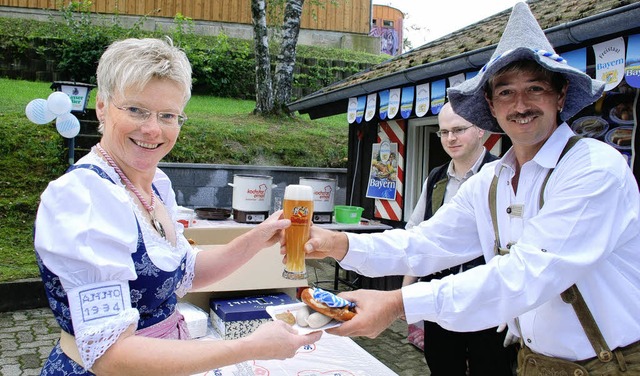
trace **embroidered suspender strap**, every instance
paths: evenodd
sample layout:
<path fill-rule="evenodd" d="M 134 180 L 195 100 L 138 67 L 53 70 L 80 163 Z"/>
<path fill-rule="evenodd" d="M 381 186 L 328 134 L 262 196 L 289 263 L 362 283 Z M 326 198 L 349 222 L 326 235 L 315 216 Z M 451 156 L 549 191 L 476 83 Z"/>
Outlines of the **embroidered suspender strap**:
<path fill-rule="evenodd" d="M 581 325 L 599 360 L 603 362 L 610 362 L 613 358 L 613 354 L 607 344 L 577 286 L 574 284 L 562 293 L 561 296 L 564 302 L 571 304 L 581 324 Z M 489 201 L 491 217 L 493 224 L 495 236 L 495 242 L 494 251 L 496 255 L 502 255 L 507 254 L 510 250 L 500 248 L 500 241 L 497 220 L 497 194 L 498 174 L 493 179 L 489 191 Z M 580 136 L 572 136 L 567 142 L 559 157 L 559 162 L 564 156 L 579 140 Z M 544 191 L 551 174 L 555 169 L 550 169 L 543 182 L 540 190 L 539 203 L 539 208 L 542 208 L 544 201 Z M 626 370 L 626 364 L 620 352 L 616 350 L 615 355 L 621 370 Z"/>

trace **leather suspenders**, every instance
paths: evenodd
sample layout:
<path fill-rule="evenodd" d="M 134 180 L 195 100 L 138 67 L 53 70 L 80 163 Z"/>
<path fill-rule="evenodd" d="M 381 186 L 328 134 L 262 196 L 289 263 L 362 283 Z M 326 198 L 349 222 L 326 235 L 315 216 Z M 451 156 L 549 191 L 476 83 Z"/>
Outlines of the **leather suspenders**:
<path fill-rule="evenodd" d="M 565 303 L 571 304 L 599 360 L 603 362 L 610 362 L 613 358 L 613 354 L 606 342 L 580 292 L 575 284 L 560 294 Z M 495 237 L 494 251 L 496 255 L 504 255 L 509 253 L 509 246 L 505 248 L 500 247 L 500 240 L 497 221 L 497 203 L 496 199 L 497 193 L 498 176 L 494 176 L 489 191 L 489 204 Z M 562 159 L 567 152 L 579 141 L 580 136 L 572 136 L 568 141 L 561 153 L 559 157 L 558 162 Z M 539 200 L 541 209 L 544 203 L 544 190 L 550 176 L 555 169 L 550 169 L 541 186 Z M 619 363 L 624 364 L 624 360 L 618 359 Z M 619 359 L 618 352 L 615 352 L 617 358 Z"/>

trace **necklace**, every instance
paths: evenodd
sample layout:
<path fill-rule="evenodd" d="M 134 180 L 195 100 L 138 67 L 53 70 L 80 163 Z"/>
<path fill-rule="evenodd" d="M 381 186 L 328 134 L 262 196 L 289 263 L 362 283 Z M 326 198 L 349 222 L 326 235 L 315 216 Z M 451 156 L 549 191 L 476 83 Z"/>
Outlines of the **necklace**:
<path fill-rule="evenodd" d="M 102 155 L 110 166 L 113 167 L 116 172 L 129 190 L 135 194 L 135 195 L 149 214 L 151 219 L 151 222 L 155 230 L 164 238 L 166 238 L 166 234 L 162 225 L 155 216 L 155 196 L 152 191 L 150 204 L 145 200 L 140 192 L 135 187 L 107 152 L 103 149 L 99 143 L 96 144 L 96 148 Z"/>

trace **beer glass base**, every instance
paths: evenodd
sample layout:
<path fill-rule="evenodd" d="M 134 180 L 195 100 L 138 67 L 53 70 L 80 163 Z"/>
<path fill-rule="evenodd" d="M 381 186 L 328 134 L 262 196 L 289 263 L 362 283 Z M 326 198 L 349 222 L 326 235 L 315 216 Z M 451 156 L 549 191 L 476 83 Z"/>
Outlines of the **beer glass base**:
<path fill-rule="evenodd" d="M 284 270 L 282 274 L 282 277 L 286 279 L 295 280 L 307 279 L 307 273 L 305 272 L 293 272 L 285 270 Z"/>

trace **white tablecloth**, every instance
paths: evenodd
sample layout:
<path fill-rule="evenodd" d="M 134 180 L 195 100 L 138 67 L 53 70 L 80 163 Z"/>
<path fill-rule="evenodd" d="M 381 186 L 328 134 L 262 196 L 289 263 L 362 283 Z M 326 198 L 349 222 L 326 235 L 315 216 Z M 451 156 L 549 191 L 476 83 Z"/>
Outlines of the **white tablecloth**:
<path fill-rule="evenodd" d="M 356 344 L 352 339 L 324 333 L 322 338 L 316 343 L 298 350 L 294 358 L 283 360 L 271 360 L 249 361 L 199 374 L 196 376 L 393 376 L 398 375 Z M 220 340 L 211 328 L 207 336 L 201 340 Z"/>

